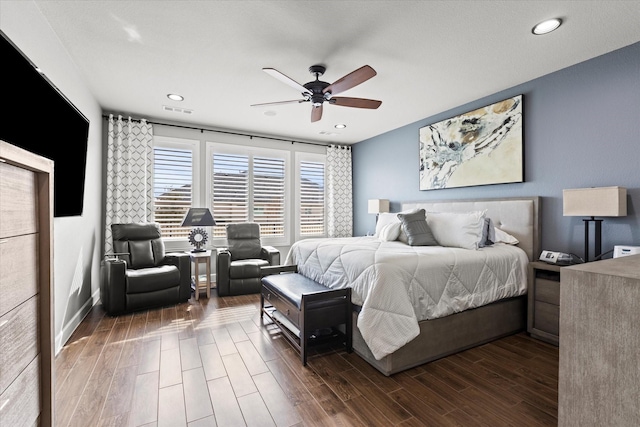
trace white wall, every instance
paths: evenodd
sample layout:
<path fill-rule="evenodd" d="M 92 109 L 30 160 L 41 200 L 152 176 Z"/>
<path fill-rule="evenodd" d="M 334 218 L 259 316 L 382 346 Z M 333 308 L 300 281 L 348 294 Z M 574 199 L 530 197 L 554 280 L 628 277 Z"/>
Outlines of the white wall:
<path fill-rule="evenodd" d="M 1 1 L 0 2 L 0 28 L 47 76 L 90 121 L 83 215 L 78 217 L 54 218 L 54 309 L 56 354 L 99 297 L 99 271 L 102 236 L 102 160 L 101 137 L 103 124 L 100 107 L 83 82 L 76 67 L 34 2 L 30 1 Z M 63 132 L 51 128 L 51 144 L 60 144 L 60 149 L 64 151 L 63 140 L 57 138 Z"/>

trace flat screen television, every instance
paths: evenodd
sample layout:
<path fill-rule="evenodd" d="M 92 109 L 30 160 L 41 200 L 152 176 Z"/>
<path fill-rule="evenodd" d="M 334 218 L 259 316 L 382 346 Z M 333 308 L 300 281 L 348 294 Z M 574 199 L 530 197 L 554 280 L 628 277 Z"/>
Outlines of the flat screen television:
<path fill-rule="evenodd" d="M 0 139 L 54 161 L 54 217 L 82 216 L 84 195 L 86 161 L 89 125 L 88 119 L 50 82 L 4 33 L 0 31 L 0 60 L 1 66 L 0 79 L 5 100 L 0 103 Z"/>

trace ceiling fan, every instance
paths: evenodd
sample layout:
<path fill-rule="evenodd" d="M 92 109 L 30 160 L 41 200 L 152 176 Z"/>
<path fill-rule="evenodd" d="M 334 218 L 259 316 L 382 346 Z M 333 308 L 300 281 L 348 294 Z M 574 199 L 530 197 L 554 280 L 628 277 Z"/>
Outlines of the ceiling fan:
<path fill-rule="evenodd" d="M 330 84 L 319 80 L 326 70 L 326 67 L 322 65 L 314 65 L 309 68 L 309 72 L 314 75 L 316 79 L 303 85 L 297 82 L 273 68 L 263 68 L 263 71 L 284 83 L 301 92 L 303 99 L 299 100 L 295 100 L 255 104 L 250 106 L 261 106 L 308 102 L 312 102 L 311 122 L 315 122 L 320 120 L 322 116 L 324 102 L 335 105 L 349 107 L 372 109 L 376 109 L 381 105 L 382 101 L 361 98 L 343 97 L 335 97 L 334 95 L 343 92 L 356 86 L 368 80 L 377 74 L 374 69 L 366 65 L 350 73 Z"/>

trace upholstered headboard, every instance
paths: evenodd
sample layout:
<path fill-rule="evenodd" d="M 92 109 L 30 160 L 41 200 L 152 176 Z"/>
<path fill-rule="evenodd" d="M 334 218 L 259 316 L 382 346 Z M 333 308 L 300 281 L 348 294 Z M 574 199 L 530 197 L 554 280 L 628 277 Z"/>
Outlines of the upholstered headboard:
<path fill-rule="evenodd" d="M 527 197 L 521 198 L 481 199 L 434 201 L 425 201 L 403 202 L 400 209 L 404 210 L 424 208 L 428 212 L 463 212 L 487 209 L 487 217 L 492 219 L 495 226 L 512 235 L 519 240 L 518 246 L 524 250 L 531 261 L 536 260 L 540 254 L 540 219 L 539 215 L 540 197 Z"/>

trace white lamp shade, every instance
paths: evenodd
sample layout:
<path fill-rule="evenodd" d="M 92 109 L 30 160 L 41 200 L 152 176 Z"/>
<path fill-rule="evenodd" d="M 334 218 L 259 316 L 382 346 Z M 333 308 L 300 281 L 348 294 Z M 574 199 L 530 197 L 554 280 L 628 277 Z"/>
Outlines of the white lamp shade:
<path fill-rule="evenodd" d="M 563 190 L 563 216 L 613 217 L 627 216 L 627 207 L 626 188 L 616 187 L 582 188 L 584 189 L 567 189 Z"/>
<path fill-rule="evenodd" d="M 371 214 L 385 213 L 389 212 L 389 200 L 385 199 L 369 199 L 368 202 L 368 213 Z"/>

